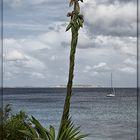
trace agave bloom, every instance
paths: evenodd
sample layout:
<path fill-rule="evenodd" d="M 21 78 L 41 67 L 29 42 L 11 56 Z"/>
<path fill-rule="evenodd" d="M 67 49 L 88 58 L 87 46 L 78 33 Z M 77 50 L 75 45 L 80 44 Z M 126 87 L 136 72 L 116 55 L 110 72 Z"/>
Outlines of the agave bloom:
<path fill-rule="evenodd" d="M 82 1 L 84 0 L 70 0 L 70 2 L 69 6 L 72 6 L 75 2 L 78 3 L 78 1 L 84 2 Z"/>
<path fill-rule="evenodd" d="M 72 92 L 72 90 L 74 74 L 75 57 L 77 44 L 78 42 L 78 32 L 81 27 L 83 27 L 83 21 L 84 23 L 83 15 L 80 14 L 80 12 L 79 0 L 72 0 L 70 2 L 70 6 L 72 6 L 73 4 L 74 8 L 73 6 L 73 11 L 68 13 L 67 16 L 70 17 L 71 17 L 70 20 L 69 24 L 66 29 L 66 31 L 70 30 L 71 29 L 72 38 L 71 41 L 70 59 L 69 72 L 69 74 L 67 86 L 67 92 L 65 100 L 63 112 L 61 120 L 61 122 L 59 130 L 58 137 L 60 137 L 61 133 L 66 129 L 65 126 L 66 123 L 69 119 L 69 115 L 70 117 L 69 113 L 71 100 Z M 83 1 L 84 0 L 80 0 L 82 3 Z M 65 140 L 67 140 L 66 138 Z"/>

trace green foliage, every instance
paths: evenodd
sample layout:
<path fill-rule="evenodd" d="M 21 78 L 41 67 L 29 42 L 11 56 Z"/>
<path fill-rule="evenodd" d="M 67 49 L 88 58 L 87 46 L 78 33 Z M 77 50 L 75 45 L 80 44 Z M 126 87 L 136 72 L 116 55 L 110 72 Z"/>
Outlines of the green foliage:
<path fill-rule="evenodd" d="M 67 32 L 72 26 L 72 24 L 70 22 L 66 29 Z"/>
<path fill-rule="evenodd" d="M 32 116 L 31 122 L 33 123 L 29 124 L 26 124 L 27 130 L 20 130 L 20 133 L 25 135 L 31 138 L 31 140 L 54 140 L 55 138 L 55 130 L 53 126 L 50 126 L 50 129 L 47 129 L 42 126 L 38 120 L 33 117 Z"/>
<path fill-rule="evenodd" d="M 25 125 L 23 124 L 26 122 L 27 116 L 25 113 L 20 111 L 18 114 L 14 115 L 11 116 L 5 123 L 3 127 L 3 138 L 7 140 L 16 140 L 14 139 L 19 140 L 23 140 L 25 139 L 24 136 L 19 133 L 18 130 L 26 129 Z"/>
<path fill-rule="evenodd" d="M 32 124 L 26 124 L 26 128 L 28 129 L 24 130 L 21 130 L 19 131 L 20 133 L 25 135 L 29 137 L 30 138 L 32 139 L 30 140 L 81 140 L 83 138 L 89 136 L 87 135 L 80 135 L 79 127 L 75 127 L 73 123 L 72 124 L 71 119 L 69 119 L 66 121 L 64 126 L 59 136 L 59 137 L 56 138 L 55 135 L 56 131 L 55 133 L 55 128 L 52 126 L 51 125 L 49 129 L 43 127 L 38 120 L 33 117 L 32 118 L 31 120 Z"/>
<path fill-rule="evenodd" d="M 10 104 L 7 104 L 7 106 L 6 104 L 4 108 L 0 108 L 0 115 L 4 123 L 9 117 L 11 112 L 11 108 Z"/>
<path fill-rule="evenodd" d="M 18 113 L 14 115 L 12 115 L 11 111 L 11 107 L 9 104 L 7 105 L 2 109 L 0 109 L 1 110 L 0 113 L 1 114 L 3 118 L 3 122 L 0 125 L 2 129 L 1 131 L 3 140 L 28 140 L 26 139 L 31 140 L 23 135 L 24 134 L 19 133 L 19 130 L 23 130 L 23 129 L 25 130 L 26 128 L 25 123 L 29 123 L 28 118 L 28 117 L 25 113 L 21 111 Z"/>
<path fill-rule="evenodd" d="M 86 137 L 90 135 L 86 134 L 80 134 L 80 129 L 79 131 L 80 127 L 75 127 L 73 121 L 72 123 L 71 118 L 67 119 L 64 123 L 63 127 L 61 127 L 60 134 L 60 136 L 59 134 L 57 140 L 81 140 L 81 139 Z"/>
<path fill-rule="evenodd" d="M 0 140 L 80 140 L 83 138 L 87 136 L 88 135 L 80 135 L 79 127 L 75 127 L 73 123 L 71 122 L 71 118 L 66 121 L 64 126 L 60 128 L 62 128 L 59 136 L 56 137 L 55 127 L 54 129 L 54 127 L 50 125 L 49 129 L 43 127 L 39 121 L 33 117 L 30 119 L 25 113 L 21 111 L 18 113 L 12 116 L 11 107 L 8 103 L 3 109 L 0 109 L 0 114 L 2 115 L 3 119 L 3 123 L 0 124 L 1 127 L 3 127 L 2 135 L 2 139 L 1 137 Z"/>

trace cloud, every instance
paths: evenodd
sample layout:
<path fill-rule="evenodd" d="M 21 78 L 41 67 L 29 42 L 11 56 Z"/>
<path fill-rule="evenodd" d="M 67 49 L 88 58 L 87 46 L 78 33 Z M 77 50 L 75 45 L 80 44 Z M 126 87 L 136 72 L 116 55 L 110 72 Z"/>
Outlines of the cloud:
<path fill-rule="evenodd" d="M 66 23 L 62 23 L 58 22 L 58 23 L 53 24 L 49 27 L 50 28 L 46 33 L 40 34 L 38 36 L 23 38 L 16 39 L 12 38 L 4 39 L 5 54 L 9 54 L 9 52 L 16 51 L 21 53 L 27 59 L 20 60 L 20 59 L 12 64 L 13 70 L 14 68 L 17 74 L 12 74 L 19 78 L 22 68 L 24 71 L 23 75 L 26 75 L 32 79 L 40 78 L 48 85 L 54 86 L 57 85 L 62 85 L 66 84 L 67 80 L 69 59 L 70 39 L 70 32 L 64 32 Z M 99 85 L 103 85 L 106 80 L 106 74 L 112 71 L 116 72 L 118 76 L 122 73 L 129 68 L 125 68 L 130 66 L 130 64 L 127 64 L 125 60 L 129 58 L 130 59 L 134 59 L 136 54 L 135 53 L 135 43 L 136 39 L 133 37 L 121 37 L 98 35 L 93 37 L 86 31 L 86 27 L 80 31 L 79 40 L 76 57 L 75 72 L 75 83 L 81 83 L 85 84 L 87 83 L 92 84 L 94 81 L 94 84 L 98 83 Z M 8 66 L 5 68 L 11 69 L 11 64 L 6 62 L 4 63 Z M 93 81 L 89 79 L 91 76 L 98 80 Z M 127 72 L 127 74 L 135 75 L 132 71 L 131 73 Z M 101 77 L 105 78 L 101 83 Z M 48 78 L 42 78 L 46 76 Z M 126 65 L 124 68 L 124 63 Z M 60 79 L 58 84 L 58 79 Z"/>
<path fill-rule="evenodd" d="M 40 24 L 38 23 L 31 24 L 27 23 L 29 24 L 25 23 L 27 24 L 23 23 L 25 24 L 21 23 L 11 23 L 5 22 L 3 26 L 5 28 L 10 30 L 11 29 L 23 30 L 24 32 L 27 31 L 33 31 L 31 32 L 35 31 L 33 32 L 38 31 L 45 31 L 43 30 L 47 28 L 47 25 Z"/>
<path fill-rule="evenodd" d="M 88 65 L 84 68 L 83 72 L 85 73 L 89 73 L 90 75 L 90 72 L 92 76 L 94 76 L 100 73 L 100 74 L 103 73 L 109 72 L 110 73 L 112 69 L 104 62 L 99 62 L 98 64 L 91 66 L 92 65 Z"/>
<path fill-rule="evenodd" d="M 128 58 L 124 60 L 124 64 L 131 65 L 132 65 L 136 66 L 137 62 L 136 57 L 134 58 Z"/>
<path fill-rule="evenodd" d="M 34 78 L 39 78 L 40 79 L 45 78 L 43 74 L 42 73 L 34 72 L 30 74 L 32 75 L 30 76 L 36 77 Z"/>
<path fill-rule="evenodd" d="M 120 68 L 120 72 L 121 71 L 125 73 L 133 74 L 136 73 L 136 69 L 132 67 L 122 67 L 124 68 Z"/>
<path fill-rule="evenodd" d="M 22 1 L 23 0 L 4 0 L 5 3 L 10 5 L 12 9 L 13 8 L 21 7 L 27 5 L 39 5 L 44 3 L 45 2 L 46 2 L 46 0 L 29 0 L 31 1 L 26 0 Z M 47 0 L 47 1 L 47 2 L 49 1 Z"/>
<path fill-rule="evenodd" d="M 92 67 L 88 65 L 87 65 L 83 71 L 84 72 L 86 73 L 90 71 L 91 69 L 92 71 Z"/>
<path fill-rule="evenodd" d="M 95 1 L 93 1 L 87 0 L 84 5 L 83 7 L 83 11 L 82 11 L 84 15 L 86 23 L 89 29 L 89 32 L 91 32 L 91 34 L 102 35 L 121 36 L 136 36 L 136 29 L 137 31 L 136 24 L 137 26 L 136 19 L 137 19 L 136 14 L 136 3 L 135 3 L 132 1 L 124 3 L 122 3 L 119 1 L 116 3 L 109 3 L 107 4 L 103 3 L 99 3 Z"/>
<path fill-rule="evenodd" d="M 4 56 L 5 60 L 12 61 L 25 60 L 26 58 L 22 53 L 16 50 L 11 51 L 13 52 L 9 52 Z"/>
<path fill-rule="evenodd" d="M 44 44 L 39 41 L 37 41 L 33 39 L 15 39 L 11 38 L 9 39 L 5 39 L 3 40 L 4 44 L 4 57 L 5 63 L 9 64 L 5 61 L 16 61 L 14 62 L 13 62 L 13 66 L 14 64 L 19 66 L 31 68 L 35 70 L 36 69 L 45 69 L 45 67 L 43 63 L 32 55 L 31 55 L 33 51 L 39 50 L 44 48 L 48 49 L 48 46 Z"/>
<path fill-rule="evenodd" d="M 30 68 L 34 70 L 45 70 L 46 66 L 45 67 L 44 63 L 33 57 L 28 56 L 27 59 L 27 61 L 24 61 L 23 66 L 24 68 L 24 66 L 28 68 Z"/>
<path fill-rule="evenodd" d="M 37 58 L 35 56 L 31 55 L 33 51 L 36 51 L 44 48 L 48 49 L 47 46 L 40 42 L 33 39 L 20 39 L 8 38 L 3 40 L 4 44 L 4 51 L 3 49 L 4 55 L 3 53 L 4 57 L 4 79 L 5 81 L 10 80 L 10 78 L 15 79 L 18 83 L 18 80 L 24 79 L 25 77 L 29 79 L 30 75 L 34 77 L 35 77 L 35 73 L 37 78 L 43 78 L 44 70 L 46 73 L 47 69 L 47 68 L 44 63 Z M 40 76 L 39 74 L 40 72 Z M 27 84 L 27 81 L 26 82 Z"/>
<path fill-rule="evenodd" d="M 109 36 L 101 35 L 97 35 L 93 37 L 92 37 L 85 32 L 83 31 L 80 36 L 79 41 L 78 47 L 81 49 L 97 48 L 101 50 L 101 48 L 111 49 L 112 48 L 117 51 L 123 55 L 132 56 L 136 56 L 137 52 L 137 49 L 136 44 L 137 38 L 135 37 L 123 37 Z"/>
<path fill-rule="evenodd" d="M 59 23 L 55 23 L 49 27 L 52 27 L 52 29 L 45 33 L 40 35 L 39 38 L 42 42 L 46 43 L 50 46 L 51 46 L 51 49 L 53 49 L 52 47 L 55 47 L 55 49 L 60 49 L 61 45 L 63 46 L 64 45 L 68 43 L 69 45 L 70 39 L 70 32 L 65 32 L 65 25 L 68 23 L 63 23 L 63 22 L 61 23 L 57 22 Z"/>
<path fill-rule="evenodd" d="M 56 60 L 57 59 L 56 56 L 51 56 L 50 59 L 52 61 Z"/>
<path fill-rule="evenodd" d="M 4 69 L 5 67 L 4 76 L 5 85 L 14 85 L 43 86 L 47 86 L 66 85 L 69 66 L 69 57 L 71 32 L 64 32 L 69 19 L 67 19 L 66 14 L 69 10 L 68 3 L 67 1 L 47 0 L 48 1 L 40 0 L 30 0 L 32 1 L 24 0 L 25 1 L 17 0 L 5 0 L 4 3 L 4 28 L 5 37 L 4 40 Z M 136 40 L 137 42 L 136 33 L 136 2 L 129 0 L 117 0 L 113 1 L 109 0 L 85 0 L 85 2 L 81 4 L 82 13 L 84 14 L 85 22 L 84 28 L 80 30 L 76 55 L 74 84 L 82 84 L 108 86 L 108 78 L 110 78 L 110 71 L 114 73 L 115 86 L 136 86 L 135 75 L 136 77 Z M 131 81 L 127 80 L 131 77 Z"/>
<path fill-rule="evenodd" d="M 46 69 L 46 66 L 42 63 L 44 62 L 42 62 L 37 59 L 33 57 L 27 56 L 27 55 L 25 56 L 20 53 L 10 53 L 12 54 L 8 54 L 5 58 L 4 61 L 5 59 L 4 63 L 7 65 L 12 65 L 12 67 L 18 67 L 24 69 L 28 68 L 26 69 L 29 70 L 35 70 L 33 71 L 40 70 L 38 71 L 42 70 L 41 71 Z M 11 61 L 12 62 L 7 62 L 7 61 Z"/>
<path fill-rule="evenodd" d="M 3 1 L 11 4 L 9 5 L 13 8 L 14 8 L 22 6 L 22 0 L 14 0 L 10 1 L 8 0 Z"/>
<path fill-rule="evenodd" d="M 99 63 L 98 65 L 94 65 L 94 67 L 92 68 L 96 69 L 101 68 L 107 66 L 107 64 L 103 62 Z"/>
<path fill-rule="evenodd" d="M 9 52 L 14 49 L 18 50 L 19 52 L 22 51 L 26 52 L 27 51 L 33 51 L 37 50 L 44 49 L 44 48 L 49 49 L 49 46 L 46 44 L 42 42 L 37 38 L 31 37 L 27 38 L 22 38 L 18 39 L 12 38 L 6 38 L 3 40 L 4 44 L 5 52 L 9 51 Z"/>

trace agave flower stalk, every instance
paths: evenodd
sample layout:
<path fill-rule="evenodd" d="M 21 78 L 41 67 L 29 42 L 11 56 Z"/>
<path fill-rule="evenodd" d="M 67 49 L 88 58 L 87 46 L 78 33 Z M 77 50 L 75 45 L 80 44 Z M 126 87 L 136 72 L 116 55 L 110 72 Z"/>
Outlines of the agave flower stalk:
<path fill-rule="evenodd" d="M 27 124 L 27 126 L 28 130 L 21 130 L 20 132 L 26 136 L 27 136 L 33 140 L 80 140 L 90 135 L 86 134 L 80 134 L 80 132 L 79 127 L 75 127 L 73 122 L 71 121 L 71 117 L 69 116 L 70 104 L 72 94 L 72 90 L 73 82 L 74 72 L 75 56 L 78 39 L 78 32 L 81 26 L 82 28 L 83 26 L 83 21 L 84 23 L 83 17 L 84 16 L 80 15 L 80 12 L 79 0 L 72 0 L 70 2 L 70 6 L 74 6 L 73 11 L 68 13 L 67 16 L 71 19 L 69 24 L 66 29 L 67 32 L 70 28 L 71 29 L 72 35 L 71 44 L 70 57 L 69 74 L 67 86 L 67 92 L 64 105 L 63 112 L 62 116 L 58 133 L 57 137 L 55 137 L 55 130 L 53 126 L 50 126 L 50 129 L 46 129 L 39 123 L 40 122 L 33 117 L 32 117 L 31 121 L 34 126 L 30 125 Z M 80 0 L 82 3 L 83 1 L 84 0 Z"/>
<path fill-rule="evenodd" d="M 84 23 L 83 17 L 84 16 L 80 14 L 80 12 L 79 0 L 71 0 L 70 2 L 70 6 L 73 6 L 73 11 L 68 13 L 67 16 L 70 17 L 70 22 L 66 29 L 67 32 L 70 28 L 71 29 L 71 33 L 72 37 L 71 42 L 70 59 L 69 70 L 69 74 L 67 86 L 67 92 L 64 105 L 63 112 L 61 120 L 61 122 L 58 135 L 59 137 L 59 133 L 60 135 L 61 131 L 65 131 L 63 129 L 65 125 L 65 124 L 69 118 L 70 103 L 72 95 L 72 90 L 74 74 L 75 57 L 76 49 L 78 41 L 78 32 L 81 26 L 82 28 L 83 26 L 83 21 Z M 84 1 L 80 0 L 82 2 Z"/>

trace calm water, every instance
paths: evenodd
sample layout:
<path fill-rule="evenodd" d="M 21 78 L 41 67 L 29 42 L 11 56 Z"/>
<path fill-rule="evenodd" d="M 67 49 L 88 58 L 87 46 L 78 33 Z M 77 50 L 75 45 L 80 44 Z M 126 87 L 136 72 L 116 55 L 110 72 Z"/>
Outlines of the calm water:
<path fill-rule="evenodd" d="M 73 120 L 76 124 L 81 126 L 82 132 L 86 133 L 90 133 L 94 136 L 90 138 L 86 138 L 86 140 L 137 140 L 136 134 L 137 128 L 137 106 L 136 89 L 116 89 L 116 97 L 111 97 L 113 98 L 106 97 L 106 93 L 107 93 L 109 89 L 85 89 L 87 88 L 82 89 L 74 89 L 72 100 L 71 109 L 71 113 Z M 43 124 L 45 126 L 53 125 L 58 128 L 60 120 L 63 107 L 66 90 L 65 89 L 51 88 L 23 88 L 17 89 L 4 89 L 4 104 L 8 103 L 12 104 L 13 110 L 15 112 L 22 110 L 26 111 L 30 115 L 32 115 L 39 119 Z"/>

